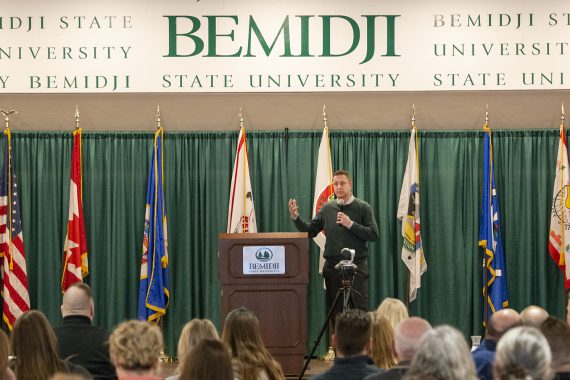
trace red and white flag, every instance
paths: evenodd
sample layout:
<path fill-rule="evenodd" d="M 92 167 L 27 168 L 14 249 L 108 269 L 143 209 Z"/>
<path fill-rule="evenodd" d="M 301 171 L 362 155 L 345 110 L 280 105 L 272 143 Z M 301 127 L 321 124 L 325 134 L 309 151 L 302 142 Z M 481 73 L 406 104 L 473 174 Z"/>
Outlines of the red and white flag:
<path fill-rule="evenodd" d="M 334 195 L 334 190 L 332 184 L 332 169 L 330 149 L 329 134 L 328 127 L 324 126 L 323 132 L 319 148 L 318 155 L 315 186 L 312 217 L 316 215 L 322 206 L 333 199 Z M 318 235 L 313 238 L 313 239 L 320 249 L 319 269 L 319 273 L 321 273 L 324 265 L 324 250 L 326 241 L 327 240 L 322 230 Z"/>
<path fill-rule="evenodd" d="M 229 202 L 227 232 L 230 233 L 257 233 L 257 224 L 252 193 L 246 142 L 246 136 L 245 129 L 242 127 L 239 135 L 232 177 Z"/>
<path fill-rule="evenodd" d="M 550 255 L 556 264 L 564 273 L 565 281 L 565 289 L 570 289 L 570 183 L 568 154 L 566 140 L 563 125 L 561 125 L 556 167 L 556 175 L 553 190 L 549 243 L 548 247 Z"/>
<path fill-rule="evenodd" d="M 70 185 L 69 211 L 68 216 L 68 225 L 63 257 L 63 266 L 61 286 L 63 293 L 72 283 L 81 282 L 89 274 L 88 263 L 87 247 L 84 224 L 84 219 L 82 201 L 82 163 L 81 140 L 81 129 L 79 128 L 73 132 L 74 141 L 71 164 Z"/>
<path fill-rule="evenodd" d="M 0 174 L 0 256 L 3 260 L 2 269 L 3 319 L 11 331 L 18 316 L 30 309 L 30 305 L 24 244 L 20 211 L 18 179 L 15 172 L 15 163 L 12 157 L 10 129 L 6 128 L 4 132 L 5 138 L 5 147 L 3 168 Z"/>

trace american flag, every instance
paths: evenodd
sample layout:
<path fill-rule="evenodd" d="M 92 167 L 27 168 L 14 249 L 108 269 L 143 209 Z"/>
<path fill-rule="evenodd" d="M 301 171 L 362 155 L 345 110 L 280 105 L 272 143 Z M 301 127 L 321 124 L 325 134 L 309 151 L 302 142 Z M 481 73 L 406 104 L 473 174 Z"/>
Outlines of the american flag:
<path fill-rule="evenodd" d="M 19 201 L 19 189 L 14 162 L 11 152 L 11 139 L 10 132 L 7 127 L 4 132 L 5 140 L 4 162 L 0 176 L 0 254 L 3 258 L 2 271 L 3 319 L 11 331 L 15 321 L 21 314 L 30 309 L 30 304 L 22 228 Z"/>

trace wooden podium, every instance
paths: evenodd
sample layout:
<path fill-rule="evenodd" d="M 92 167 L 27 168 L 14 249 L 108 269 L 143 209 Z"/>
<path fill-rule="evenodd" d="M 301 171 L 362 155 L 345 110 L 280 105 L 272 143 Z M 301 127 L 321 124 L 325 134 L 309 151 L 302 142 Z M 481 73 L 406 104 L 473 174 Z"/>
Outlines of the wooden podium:
<path fill-rule="evenodd" d="M 254 312 L 259 320 L 264 343 L 275 359 L 280 363 L 285 374 L 298 375 L 302 371 L 307 342 L 307 286 L 309 277 L 308 250 L 308 238 L 306 233 L 256 233 L 234 234 L 220 233 L 219 238 L 219 274 L 222 287 L 222 322 L 231 310 L 243 306 Z"/>

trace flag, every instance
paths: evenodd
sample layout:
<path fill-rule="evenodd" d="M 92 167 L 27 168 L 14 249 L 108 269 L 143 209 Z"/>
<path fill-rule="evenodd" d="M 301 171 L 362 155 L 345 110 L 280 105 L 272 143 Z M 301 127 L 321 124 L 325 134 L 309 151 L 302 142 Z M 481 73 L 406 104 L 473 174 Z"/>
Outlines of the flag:
<path fill-rule="evenodd" d="M 568 154 L 566 140 L 563 125 L 561 125 L 556 167 L 556 174 L 554 183 L 550 226 L 549 243 L 548 248 L 551 257 L 564 274 L 565 280 L 565 289 L 570 289 L 570 255 L 570 183 Z"/>
<path fill-rule="evenodd" d="M 427 264 L 424 257 L 421 237 L 420 218 L 419 164 L 416 143 L 416 128 L 414 127 L 411 132 L 409 144 L 408 156 L 400 196 L 397 216 L 402 222 L 402 230 L 403 244 L 401 257 L 409 271 L 409 302 L 416 300 L 417 291 L 421 286 L 421 275 L 427 271 Z"/>
<path fill-rule="evenodd" d="M 163 189 L 164 170 L 163 165 L 163 128 L 158 128 L 154 137 L 154 146 L 148 182 L 142 255 L 139 294 L 138 319 L 158 323 L 161 317 L 165 315 L 169 300 L 168 261 L 167 226 Z"/>
<path fill-rule="evenodd" d="M 81 129 L 77 128 L 73 133 L 74 140 L 72 154 L 71 164 L 69 205 L 67 235 L 66 235 L 63 258 L 63 266 L 61 286 L 63 293 L 72 283 L 81 282 L 89 274 L 88 266 L 87 245 L 84 224 L 84 220 L 82 200 L 82 160 Z"/>
<path fill-rule="evenodd" d="M 331 159 L 328 127 L 324 126 L 323 132 L 318 152 L 317 167 L 316 173 L 315 188 L 312 216 L 313 217 L 317 214 L 322 206 L 334 198 L 334 189 L 332 183 L 332 168 Z M 313 238 L 313 239 L 320 249 L 319 269 L 319 273 L 321 273 L 324 265 L 324 251 L 326 240 L 323 230 Z"/>
<path fill-rule="evenodd" d="M 485 301 L 484 322 L 486 323 L 491 315 L 496 311 L 509 307 L 509 302 L 507 284 L 507 274 L 500 230 L 498 197 L 495 184 L 493 165 L 493 156 L 491 134 L 491 130 L 485 125 L 484 142 L 484 186 L 482 198 L 482 209 L 480 221 L 479 242 L 479 246 L 484 249 L 483 272 L 483 296 Z"/>
<path fill-rule="evenodd" d="M 5 140 L 4 162 L 0 176 L 0 255 L 3 259 L 2 272 L 3 319 L 10 330 L 19 316 L 30 309 L 26 263 L 20 209 L 18 181 L 15 170 L 15 163 L 12 157 L 10 129 L 6 128 L 4 132 Z"/>
<path fill-rule="evenodd" d="M 248 156 L 247 152 L 245 128 L 241 127 L 236 152 L 232 177 L 229 201 L 227 233 L 257 233 L 257 223 L 255 213 L 250 177 Z"/>

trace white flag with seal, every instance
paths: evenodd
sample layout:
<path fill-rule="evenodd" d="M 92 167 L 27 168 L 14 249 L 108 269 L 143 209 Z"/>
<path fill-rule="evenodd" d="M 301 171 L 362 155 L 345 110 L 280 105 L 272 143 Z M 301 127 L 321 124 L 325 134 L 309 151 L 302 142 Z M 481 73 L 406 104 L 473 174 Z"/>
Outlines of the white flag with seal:
<path fill-rule="evenodd" d="M 417 291 L 421 286 L 421 275 L 427 271 L 427 264 L 424 257 L 420 230 L 420 208 L 419 173 L 419 165 L 416 146 L 416 128 L 414 127 L 411 132 L 408 153 L 407 162 L 400 195 L 397 217 L 402 221 L 402 228 L 403 244 L 401 257 L 409 271 L 409 301 L 411 302 L 416 299 Z"/>

